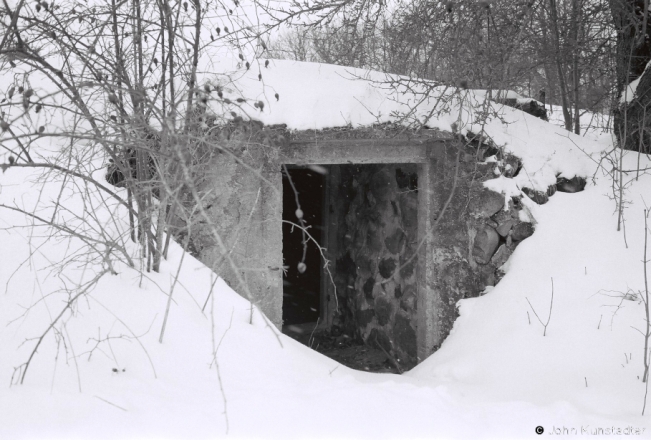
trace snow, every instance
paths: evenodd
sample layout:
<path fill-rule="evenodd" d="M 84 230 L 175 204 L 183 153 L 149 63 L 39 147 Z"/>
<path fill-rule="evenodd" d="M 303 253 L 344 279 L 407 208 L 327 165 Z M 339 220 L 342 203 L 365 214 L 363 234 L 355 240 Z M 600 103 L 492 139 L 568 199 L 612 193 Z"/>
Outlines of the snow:
<path fill-rule="evenodd" d="M 643 349 L 644 310 L 639 297 L 623 296 L 643 289 L 644 206 L 651 201 L 651 175 L 627 173 L 625 232 L 617 232 L 610 176 L 594 165 L 613 144 L 609 136 L 577 136 L 515 109 L 484 102 L 469 92 L 456 97 L 441 87 L 445 102 L 441 113 L 426 119 L 437 99 L 426 99 L 409 118 L 443 129 L 486 133 L 499 146 L 523 159 L 524 170 L 514 179 L 496 178 L 485 185 L 510 197 L 525 186 L 543 190 L 560 176 L 588 176 L 586 191 L 574 194 L 557 193 L 541 207 L 525 198 L 524 203 L 536 224 L 536 233 L 521 244 L 503 268 L 506 274 L 500 283 L 481 297 L 459 301 L 460 315 L 449 337 L 435 354 L 403 376 L 355 372 L 299 344 L 270 327 L 260 313 L 199 262 L 174 245 L 160 272 L 143 274 L 116 261 L 112 263 L 117 275 L 105 274 L 48 333 L 31 362 L 23 385 L 16 385 L 15 368 L 26 361 L 38 338 L 70 300 L 66 287 L 89 281 L 108 266 L 101 258 L 84 265 L 83 254 L 71 265 L 59 266 L 82 248 L 79 240 L 48 239 L 49 232 L 18 213 L 4 209 L 0 221 L 0 280 L 5 287 L 0 298 L 0 439 L 188 438 L 538 438 L 534 428 L 543 426 L 546 434 L 598 429 L 639 430 L 646 439 L 651 431 L 650 415 L 640 416 L 646 387 L 641 381 Z M 260 82 L 255 71 L 235 70 L 237 81 L 228 85 L 218 76 L 228 93 L 267 103 L 261 113 L 248 102 L 242 108 L 267 124 L 284 123 L 292 129 L 317 129 L 348 124 L 356 126 L 388 121 L 417 99 L 383 87 L 384 74 L 317 64 L 271 61 Z M 42 207 L 59 197 L 61 182 L 36 179 L 40 173 L 14 167 L 0 175 L 0 204 Z M 117 207 L 96 208 L 97 220 L 129 248 L 127 218 L 110 224 L 108 214 Z M 65 189 L 62 198 L 70 211 L 85 212 L 79 194 Z M 180 264 L 163 343 L 159 337 L 166 306 Z M 484 125 L 476 119 L 476 110 L 488 104 L 494 114 Z M 636 169 L 638 155 L 625 154 L 625 169 Z M 642 168 L 651 166 L 651 158 L 641 156 Z M 52 212 L 40 207 L 39 215 L 47 218 Z M 536 313 L 547 326 L 545 337 Z"/>
<path fill-rule="evenodd" d="M 645 67 L 645 68 L 641 75 L 626 86 L 620 98 L 620 104 L 629 103 L 635 98 L 638 86 L 641 79 L 651 63 L 650 61 Z"/>
<path fill-rule="evenodd" d="M 604 134 L 612 132 L 612 118 L 607 114 L 597 112 L 593 112 L 585 110 L 580 110 L 580 124 L 582 136 L 587 136 L 593 139 L 598 139 L 604 135 Z M 546 106 L 549 122 L 564 128 L 565 123 L 561 106 L 551 105 Z"/>
<path fill-rule="evenodd" d="M 500 147 L 522 158 L 524 170 L 516 179 L 517 185 L 543 191 L 556 182 L 557 174 L 570 178 L 576 175 L 589 175 L 592 161 L 588 157 L 597 157 L 602 148 L 593 142 L 572 134 L 559 127 L 552 127 L 546 122 L 505 105 L 493 103 L 477 91 L 460 91 L 450 87 L 430 85 L 432 92 L 424 98 L 425 85 L 411 82 L 406 78 L 340 66 L 282 60 L 270 60 L 268 68 L 262 62 L 248 70 L 228 60 L 213 64 L 213 73 L 204 77 L 203 81 L 224 87 L 224 96 L 232 101 L 240 97 L 248 100 L 239 107 L 227 106 L 226 108 L 269 125 L 282 124 L 293 130 L 317 130 L 330 127 L 350 126 L 355 127 L 398 121 L 407 124 L 419 123 L 445 131 L 458 131 L 463 134 L 484 132 Z M 213 100 L 211 106 L 214 111 L 223 111 L 224 107 L 219 100 Z M 479 115 L 485 111 L 493 114 L 486 123 Z M 263 112 L 252 106 L 257 101 L 264 101 Z M 536 142 L 532 148 L 531 138 L 535 136 Z M 262 82 L 257 78 L 262 73 Z"/>
<path fill-rule="evenodd" d="M 533 101 L 535 101 L 538 105 L 543 106 L 541 102 L 529 97 L 525 97 L 512 90 L 491 90 L 490 96 L 491 96 L 493 100 L 513 100 L 520 104 L 527 104 Z M 480 98 L 485 98 L 488 94 L 488 90 L 475 89 L 471 91 Z"/>

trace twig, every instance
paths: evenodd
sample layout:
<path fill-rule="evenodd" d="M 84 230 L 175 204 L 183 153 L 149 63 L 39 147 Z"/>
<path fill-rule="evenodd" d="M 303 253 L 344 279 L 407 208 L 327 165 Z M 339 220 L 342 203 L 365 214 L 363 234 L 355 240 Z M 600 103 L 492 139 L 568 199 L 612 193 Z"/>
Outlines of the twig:
<path fill-rule="evenodd" d="M 168 295 L 168 299 L 167 303 L 164 317 L 159 338 L 159 343 L 162 343 L 168 317 L 171 305 L 173 292 L 176 285 L 178 281 L 180 273 L 184 260 L 184 258 L 187 252 L 187 248 L 189 241 L 189 233 L 186 238 L 184 247 L 178 267 L 171 287 Z"/>
<path fill-rule="evenodd" d="M 394 357 L 384 349 L 384 347 L 380 344 L 378 340 L 377 333 L 375 335 L 375 340 L 376 344 L 384 353 L 387 357 L 394 365 L 397 369 L 400 374 L 403 374 L 404 372 Z"/>
<path fill-rule="evenodd" d="M 553 282 L 553 278 L 551 278 L 552 287 L 551 296 L 549 315 L 546 323 L 543 323 L 527 297 L 525 297 L 536 317 L 544 328 L 544 331 L 543 336 L 546 336 L 546 330 L 548 325 L 550 321 L 552 311 L 553 303 L 554 289 Z"/>
<path fill-rule="evenodd" d="M 78 382 L 79 393 L 83 392 L 82 391 L 80 376 L 78 364 L 77 360 L 77 356 L 75 354 L 73 346 L 72 341 L 69 335 L 66 324 L 64 322 L 63 328 L 65 332 L 68 339 L 72 354 L 75 365 Z"/>
<path fill-rule="evenodd" d="M 334 293 L 336 309 L 337 311 L 339 307 L 337 291 L 337 287 L 329 267 L 330 261 L 326 257 L 324 252 L 325 248 L 321 247 L 321 246 L 308 231 L 308 228 L 297 224 L 291 221 L 286 220 L 282 220 L 283 223 L 289 224 L 302 230 L 303 234 L 310 240 L 314 242 L 318 249 L 320 253 L 321 257 L 324 261 L 324 267 L 329 277 L 334 289 Z M 306 239 L 303 243 L 307 243 Z"/>
<path fill-rule="evenodd" d="M 313 338 L 314 334 L 317 328 L 318 328 L 320 317 L 318 317 L 314 328 L 311 333 L 310 337 L 308 341 L 308 347 L 312 348 Z"/>
<path fill-rule="evenodd" d="M 148 352 L 144 346 L 140 339 L 122 319 L 121 319 L 114 313 L 95 298 L 91 297 L 91 298 L 118 320 L 131 334 L 141 347 L 145 353 L 148 359 L 154 375 L 154 378 L 158 378 L 157 377 L 156 371 L 152 360 Z"/>
<path fill-rule="evenodd" d="M 22 372 L 20 379 L 20 384 L 23 384 L 27 372 L 32 360 L 44 338 L 60 319 L 68 309 L 70 309 L 77 299 L 82 295 L 88 292 L 88 291 L 102 276 L 109 271 L 105 269 L 92 280 L 88 283 L 86 287 L 80 291 L 69 300 L 59 314 L 50 324 L 46 330 L 41 334 L 27 361 L 16 369 Z"/>
<path fill-rule="evenodd" d="M 97 398 L 102 401 L 119 409 L 123 411 L 128 412 L 128 410 L 109 401 L 103 398 L 96 395 L 93 396 L 96 398 Z"/>
<path fill-rule="evenodd" d="M 211 302 L 211 330 L 213 350 L 213 359 L 211 365 L 214 363 L 216 370 L 224 407 L 224 415 L 226 423 L 226 434 L 229 434 L 228 403 L 224 390 L 218 361 L 217 360 L 217 353 L 226 335 L 231 328 L 233 319 L 234 309 L 232 311 L 228 328 L 224 332 L 218 344 L 215 346 L 214 331 L 215 326 L 214 315 L 214 296 Z"/>

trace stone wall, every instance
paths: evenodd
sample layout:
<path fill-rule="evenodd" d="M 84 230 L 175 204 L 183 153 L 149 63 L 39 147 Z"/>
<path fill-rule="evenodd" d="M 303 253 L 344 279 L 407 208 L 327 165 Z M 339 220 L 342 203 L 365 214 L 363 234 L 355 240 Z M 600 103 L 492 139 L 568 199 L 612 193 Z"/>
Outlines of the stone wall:
<path fill-rule="evenodd" d="M 539 204 L 544 204 L 557 191 L 573 193 L 584 189 L 586 181 L 580 177 L 569 179 L 559 177 L 557 183 L 543 192 L 522 188 L 525 195 L 505 200 L 504 196 L 486 189 L 483 183 L 500 175 L 510 179 L 519 173 L 521 165 L 517 157 L 505 153 L 485 139 L 471 135 L 456 142 L 439 142 L 431 147 L 431 160 L 428 165 L 430 178 L 429 184 L 431 217 L 427 221 L 432 233 L 430 256 L 425 263 L 426 268 L 427 296 L 420 301 L 425 314 L 419 321 L 431 323 L 432 329 L 424 329 L 419 338 L 423 345 L 419 347 L 419 361 L 438 349 L 449 333 L 458 314 L 456 304 L 461 299 L 481 295 L 487 286 L 494 286 L 503 276 L 501 268 L 519 244 L 534 233 L 534 221 L 521 202 L 522 197 L 527 197 Z M 496 162 L 483 160 L 490 156 L 495 156 Z M 447 208 L 441 217 L 442 208 L 449 201 Z"/>
<path fill-rule="evenodd" d="M 393 165 L 344 165 L 332 167 L 330 212 L 336 219 L 335 281 L 339 298 L 340 308 L 334 319 L 335 325 L 339 325 L 349 334 L 393 354 L 404 366 L 412 366 L 416 363 L 417 291 L 417 261 L 416 249 L 418 245 L 418 183 L 417 166 L 413 164 Z"/>
<path fill-rule="evenodd" d="M 516 157 L 505 155 L 485 141 L 480 142 L 470 139 L 464 139 L 456 142 L 438 143 L 432 147 L 429 171 L 431 178 L 429 184 L 431 217 L 427 222 L 432 234 L 430 256 L 426 262 L 427 297 L 421 300 L 426 316 L 422 318 L 433 326 L 420 336 L 424 344 L 419 351 L 419 357 L 424 358 L 438 349 L 449 333 L 458 314 L 456 305 L 459 300 L 479 296 L 487 286 L 494 286 L 502 276 L 500 268 L 512 253 L 516 245 L 533 232 L 532 224 L 523 221 L 520 213 L 521 205 L 515 200 L 509 201 L 505 209 L 506 198 L 485 188 L 482 183 L 499 175 L 510 177 L 516 175 L 520 167 Z M 484 157 L 497 155 L 498 163 L 485 162 Z M 514 238 L 514 231 L 520 232 Z"/>

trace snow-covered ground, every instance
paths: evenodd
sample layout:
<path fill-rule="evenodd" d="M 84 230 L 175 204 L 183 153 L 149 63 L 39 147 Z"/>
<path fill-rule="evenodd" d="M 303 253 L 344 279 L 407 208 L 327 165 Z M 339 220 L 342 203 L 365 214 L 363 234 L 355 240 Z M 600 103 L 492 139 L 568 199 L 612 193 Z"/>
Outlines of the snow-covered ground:
<path fill-rule="evenodd" d="M 612 126 L 613 122 L 611 117 L 607 114 L 601 113 L 590 112 L 586 110 L 580 110 L 580 118 L 581 134 L 584 136 L 589 136 L 595 138 L 601 137 L 612 131 Z M 565 124 L 561 106 L 551 105 L 553 106 L 547 105 L 546 107 L 550 124 L 551 123 L 563 127 Z"/>
<path fill-rule="evenodd" d="M 468 107 L 475 99 L 465 94 L 427 121 L 427 126 L 463 132 L 485 129 L 495 142 L 523 159 L 524 169 L 515 180 L 497 178 L 488 185 L 512 196 L 524 185 L 544 190 L 558 175 L 589 177 L 585 191 L 575 194 L 557 193 L 543 206 L 527 203 L 536 223 L 536 233 L 519 246 L 506 265 L 503 281 L 482 297 L 459 301 L 460 317 L 440 350 L 403 376 L 355 372 L 295 342 L 271 328 L 257 311 L 251 315 L 249 304 L 200 263 L 174 245 L 160 273 L 142 273 L 113 261 L 117 275 L 105 274 L 56 320 L 71 299 L 69 287 L 87 282 L 109 266 L 102 258 L 87 263 L 83 255 L 64 267 L 58 265 L 79 248 L 79 240 L 48 239 L 49 232 L 21 214 L 3 208 L 0 218 L 0 319 L 0 439 L 47 438 L 392 438 L 538 438 L 537 426 L 546 434 L 650 437 L 651 407 L 641 416 L 646 387 L 640 379 L 643 371 L 645 316 L 639 291 L 643 290 L 644 206 L 651 204 L 651 175 L 627 173 L 625 232 L 617 232 L 611 178 L 595 165 L 612 143 L 608 136 L 575 137 L 554 125 L 506 107 L 484 125 Z M 244 73 L 228 93 L 266 102 L 263 112 L 251 106 L 248 112 L 267 123 L 286 123 L 292 128 L 311 129 L 350 124 L 356 126 L 391 120 L 391 113 L 411 108 L 399 94 L 359 76 L 381 81 L 382 75 L 325 65 L 272 61 L 259 82 L 256 71 Z M 72 212 L 84 212 L 81 198 L 68 188 L 61 193 L 61 182 L 38 182 L 34 171 L 12 168 L 0 175 L 0 203 L 30 208 L 61 199 Z M 114 231 L 127 230 L 127 219 L 109 224 L 108 209 L 95 208 L 98 221 Z M 651 167 L 650 158 L 627 152 L 623 168 Z M 425 118 L 438 100 L 434 97 L 421 103 L 412 117 Z M 163 343 L 158 342 L 171 286 L 175 286 Z M 16 385 L 33 350 L 45 334 L 31 361 L 22 385 Z M 38 215 L 47 219 L 53 213 L 43 208 Z M 536 313 L 547 326 L 545 335 Z M 85 196 L 100 203 L 98 194 Z"/>

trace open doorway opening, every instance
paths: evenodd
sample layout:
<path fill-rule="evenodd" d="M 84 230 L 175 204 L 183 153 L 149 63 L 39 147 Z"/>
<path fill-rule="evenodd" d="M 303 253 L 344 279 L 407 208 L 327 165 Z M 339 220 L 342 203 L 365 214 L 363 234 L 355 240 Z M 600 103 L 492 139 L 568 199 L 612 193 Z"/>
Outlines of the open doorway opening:
<path fill-rule="evenodd" d="M 283 280 L 283 331 L 302 341 L 304 335 L 308 335 L 314 328 L 321 313 L 321 255 L 316 243 L 322 243 L 324 224 L 323 219 L 325 176 L 322 170 L 316 167 L 284 166 L 282 171 L 283 177 L 283 257 L 285 269 Z"/>
<path fill-rule="evenodd" d="M 352 368 L 368 371 L 401 373 L 416 364 L 416 348 L 418 273 L 419 217 L 418 164 L 337 164 L 328 166 L 288 167 L 283 176 L 283 256 L 285 268 L 283 304 L 284 333 L 315 350 Z M 324 261 L 318 247 L 295 224 L 304 220 L 310 234 L 325 249 L 324 254 L 328 261 L 329 272 L 324 271 Z M 302 212 L 296 215 L 299 205 Z"/>

